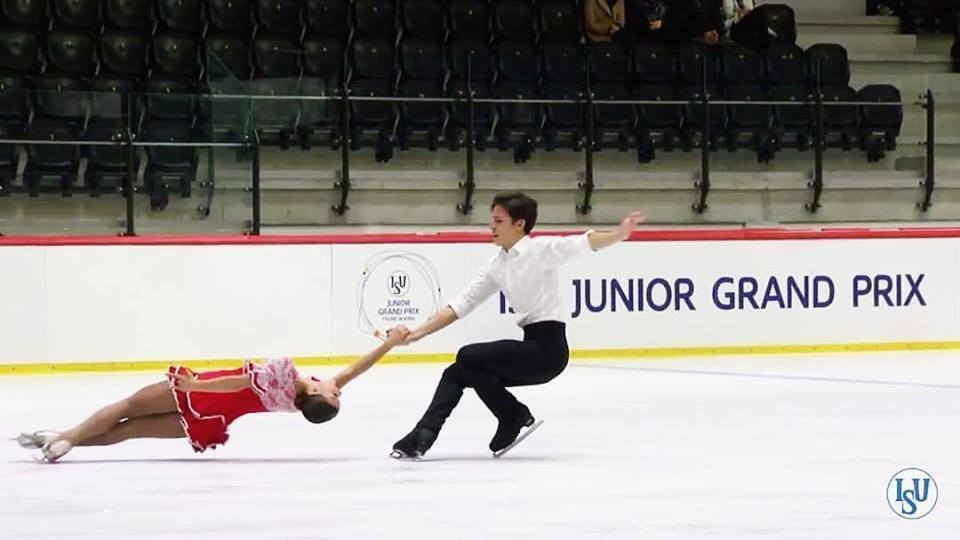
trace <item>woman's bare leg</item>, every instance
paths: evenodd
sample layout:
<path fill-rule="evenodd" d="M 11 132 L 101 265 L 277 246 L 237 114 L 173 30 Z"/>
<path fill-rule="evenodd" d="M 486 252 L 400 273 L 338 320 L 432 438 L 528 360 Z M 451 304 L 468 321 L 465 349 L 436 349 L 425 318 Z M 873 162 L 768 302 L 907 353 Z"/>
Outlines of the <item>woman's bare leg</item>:
<path fill-rule="evenodd" d="M 177 405 L 167 382 L 161 382 L 146 386 L 127 398 L 102 408 L 76 426 L 61 433 L 58 439 L 67 441 L 74 445 L 114 429 L 124 419 L 131 420 L 140 417 L 178 412 Z"/>
<path fill-rule="evenodd" d="M 186 438 L 181 422 L 179 412 L 157 414 L 146 416 L 141 416 L 120 422 L 108 431 L 79 441 L 73 446 L 103 446 L 116 444 L 130 439 L 145 438 Z"/>

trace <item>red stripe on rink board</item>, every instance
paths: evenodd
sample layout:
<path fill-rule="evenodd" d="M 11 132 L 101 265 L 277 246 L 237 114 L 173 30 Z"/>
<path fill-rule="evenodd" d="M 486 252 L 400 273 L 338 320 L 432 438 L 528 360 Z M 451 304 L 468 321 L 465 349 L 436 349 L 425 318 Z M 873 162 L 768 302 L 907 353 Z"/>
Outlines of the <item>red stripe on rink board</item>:
<path fill-rule="evenodd" d="M 399 233 L 253 236 L 247 235 L 213 236 L 198 235 L 170 236 L 24 236 L 0 237 L 0 246 L 53 246 L 190 245 L 282 245 L 315 244 L 422 244 L 477 243 L 490 243 L 490 235 L 483 232 L 444 232 L 440 233 Z M 648 230 L 636 231 L 630 238 L 634 241 L 758 241 L 781 240 L 894 239 L 941 238 L 960 238 L 960 228 L 831 228 L 809 229 L 766 228 L 692 229 Z M 535 232 L 534 235 L 559 235 L 581 232 L 586 229 L 572 229 L 568 231 Z"/>

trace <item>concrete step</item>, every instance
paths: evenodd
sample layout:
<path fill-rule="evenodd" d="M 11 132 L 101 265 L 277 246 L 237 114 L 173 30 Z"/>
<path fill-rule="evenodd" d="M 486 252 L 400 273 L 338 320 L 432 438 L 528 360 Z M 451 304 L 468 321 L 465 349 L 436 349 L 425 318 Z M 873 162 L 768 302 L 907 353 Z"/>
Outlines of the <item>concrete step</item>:
<path fill-rule="evenodd" d="M 711 189 L 732 191 L 779 190 L 793 189 L 806 190 L 812 178 L 810 171 L 800 172 L 759 172 L 749 173 L 741 172 L 733 173 L 719 172 L 711 174 Z M 841 169 L 829 171 L 829 187 L 845 189 L 874 189 L 878 187 L 909 189 L 918 185 L 921 176 L 915 171 L 885 171 L 881 173 Z M 700 175 L 694 172 L 695 177 Z"/>
<path fill-rule="evenodd" d="M 945 179 L 950 178 L 957 178 L 960 170 L 960 149 L 951 147 L 944 149 L 938 148 L 935 165 L 935 172 L 938 182 L 941 178 Z M 920 174 L 925 174 L 925 158 L 921 155 L 914 156 L 902 156 L 895 158 L 895 167 L 900 170 L 912 170 L 916 171 Z"/>
<path fill-rule="evenodd" d="M 898 17 L 872 16 L 847 16 L 825 15 L 815 13 L 806 15 L 797 14 L 798 34 L 840 34 L 844 35 L 855 34 L 886 35 L 899 33 L 899 21 Z"/>
<path fill-rule="evenodd" d="M 925 54 L 915 53 L 911 54 L 899 53 L 901 54 L 866 52 L 856 52 L 848 54 L 851 67 L 851 72 L 856 75 L 887 74 L 895 73 L 899 76 L 914 74 L 943 73 L 952 73 L 952 63 L 949 54 Z"/>
<path fill-rule="evenodd" d="M 864 0 L 791 0 L 788 3 L 793 9 L 798 20 L 804 20 L 809 16 L 815 15 L 848 16 L 864 16 L 866 13 L 866 5 Z"/>
<path fill-rule="evenodd" d="M 953 36 L 946 34 L 922 34 L 917 36 L 917 47 L 916 52 L 920 53 L 937 54 L 942 54 L 949 55 L 954 40 Z"/>
<path fill-rule="evenodd" d="M 857 90 L 869 84 L 892 84 L 898 88 L 905 102 L 915 101 L 920 94 L 925 93 L 927 89 L 932 90 L 939 104 L 960 103 L 960 74 L 948 73 L 863 73 L 853 68 L 851 76 L 851 86 Z"/>
<path fill-rule="evenodd" d="M 880 53 L 909 54 L 914 52 L 916 48 L 916 35 L 901 34 L 877 35 L 850 33 L 811 33 L 803 32 L 798 34 L 797 44 L 805 49 L 814 44 L 823 43 L 839 44 L 845 47 L 848 53 Z"/>
<path fill-rule="evenodd" d="M 960 129 L 956 128 L 960 125 L 960 105 L 937 110 L 935 117 L 935 139 L 938 144 L 954 144 L 960 140 Z M 904 142 L 909 144 L 926 139 L 926 111 L 922 109 L 913 107 L 904 107 L 904 119 L 900 139 Z"/>

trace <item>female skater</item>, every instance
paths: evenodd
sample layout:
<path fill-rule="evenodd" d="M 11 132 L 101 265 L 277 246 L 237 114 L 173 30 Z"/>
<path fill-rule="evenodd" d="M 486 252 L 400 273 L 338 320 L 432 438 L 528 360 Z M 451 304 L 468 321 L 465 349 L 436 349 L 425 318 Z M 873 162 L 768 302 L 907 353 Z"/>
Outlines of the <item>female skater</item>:
<path fill-rule="evenodd" d="M 17 439 L 22 448 L 42 449 L 43 461 L 50 463 L 57 461 L 75 446 L 105 446 L 136 438 L 188 438 L 196 453 L 225 443 L 228 439 L 228 425 L 245 414 L 264 412 L 293 412 L 299 410 L 307 420 L 313 423 L 321 423 L 333 419 L 339 411 L 341 389 L 349 382 L 370 368 L 395 346 L 404 342 L 410 332 L 406 327 L 398 326 L 387 332 L 384 343 L 326 381 L 300 375 L 289 358 L 267 360 L 263 365 L 246 360 L 241 368 L 196 373 L 183 366 L 170 366 L 167 375 L 168 381 L 155 383 L 141 389 L 129 397 L 99 410 L 75 427 L 63 432 L 45 431 L 21 434 Z"/>

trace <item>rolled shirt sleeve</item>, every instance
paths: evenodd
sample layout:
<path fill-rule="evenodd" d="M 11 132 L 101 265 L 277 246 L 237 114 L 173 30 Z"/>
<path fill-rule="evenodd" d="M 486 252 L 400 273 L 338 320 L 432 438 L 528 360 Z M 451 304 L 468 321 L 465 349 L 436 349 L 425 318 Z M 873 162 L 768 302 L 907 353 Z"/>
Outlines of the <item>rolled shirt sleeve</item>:
<path fill-rule="evenodd" d="M 540 262 L 549 267 L 556 267 L 571 259 L 586 253 L 592 252 L 589 242 L 589 235 L 594 231 L 590 230 L 582 234 L 576 235 L 549 237 L 539 237 L 535 239 L 542 247 L 540 254 Z"/>
<path fill-rule="evenodd" d="M 491 271 L 491 265 L 488 261 L 481 269 L 476 276 L 471 282 L 453 301 L 448 304 L 458 318 L 462 318 L 468 314 L 487 299 L 499 289 L 499 285 L 494 281 Z"/>

